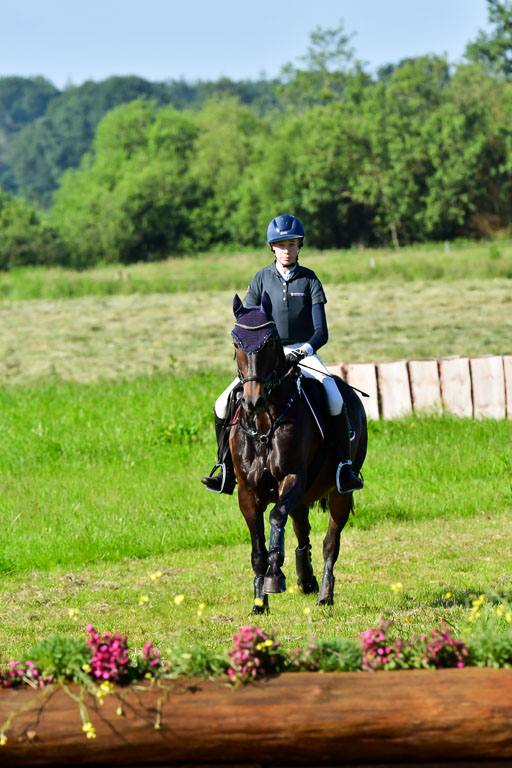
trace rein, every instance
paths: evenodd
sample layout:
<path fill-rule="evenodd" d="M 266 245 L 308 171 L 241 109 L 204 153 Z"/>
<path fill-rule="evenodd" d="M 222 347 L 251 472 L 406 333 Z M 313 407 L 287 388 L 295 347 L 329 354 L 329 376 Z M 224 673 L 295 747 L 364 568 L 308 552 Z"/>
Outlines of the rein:
<path fill-rule="evenodd" d="M 260 435 L 257 429 L 248 429 L 240 420 L 238 416 L 234 422 L 252 439 L 257 440 L 262 444 L 267 446 L 270 442 L 272 436 L 283 420 L 286 414 L 293 404 L 301 392 L 300 377 L 296 380 L 296 389 L 292 396 L 286 404 L 280 414 L 279 414 L 274 421 L 269 411 L 267 412 L 271 421 L 270 429 L 264 434 Z M 280 383 L 290 372 L 291 368 L 280 380 Z"/>

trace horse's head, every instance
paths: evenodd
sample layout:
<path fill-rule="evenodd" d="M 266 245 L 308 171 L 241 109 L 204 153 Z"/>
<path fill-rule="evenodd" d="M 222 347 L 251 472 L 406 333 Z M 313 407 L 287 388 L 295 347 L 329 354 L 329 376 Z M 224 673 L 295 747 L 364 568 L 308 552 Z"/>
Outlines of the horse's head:
<path fill-rule="evenodd" d="M 239 296 L 235 295 L 233 302 L 233 310 L 236 320 L 232 335 L 234 343 L 239 377 L 243 385 L 242 407 L 250 414 L 260 413 L 268 409 L 268 396 L 281 380 L 278 371 L 285 365 L 283 349 L 272 314 L 272 305 L 269 296 L 264 291 L 260 307 L 244 308 Z"/>

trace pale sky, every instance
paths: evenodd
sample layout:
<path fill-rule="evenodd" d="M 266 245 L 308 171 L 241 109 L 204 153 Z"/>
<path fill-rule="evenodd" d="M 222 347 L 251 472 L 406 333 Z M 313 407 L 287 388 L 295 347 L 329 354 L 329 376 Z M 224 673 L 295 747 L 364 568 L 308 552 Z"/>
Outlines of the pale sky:
<path fill-rule="evenodd" d="M 102 80 L 112 75 L 137 75 L 153 82 L 183 78 L 188 81 L 214 79 L 225 76 L 235 80 L 277 76 L 286 62 L 299 63 L 297 58 L 307 51 L 310 33 L 315 27 L 335 28 L 342 19 L 347 32 L 356 32 L 352 42 L 357 58 L 367 63 L 371 72 L 384 64 L 427 53 L 446 54 L 452 64 L 460 60 L 467 42 L 474 39 L 481 28 L 487 27 L 487 0 L 251 0 L 102 0 L 0 0 L 0 75 L 44 76 L 60 88 L 68 84 L 78 85 L 87 80 Z"/>

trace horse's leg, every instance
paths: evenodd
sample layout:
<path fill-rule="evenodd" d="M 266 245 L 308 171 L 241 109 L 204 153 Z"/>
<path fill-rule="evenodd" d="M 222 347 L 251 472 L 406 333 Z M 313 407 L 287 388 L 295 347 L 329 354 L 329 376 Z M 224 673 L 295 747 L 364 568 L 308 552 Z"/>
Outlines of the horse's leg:
<path fill-rule="evenodd" d="M 295 551 L 296 563 L 296 571 L 298 579 L 298 585 L 305 594 L 316 593 L 319 589 L 318 583 L 313 571 L 311 559 L 311 548 L 309 535 L 311 528 L 309 522 L 309 506 L 300 504 L 290 513 L 298 543 L 298 546 Z"/>
<path fill-rule="evenodd" d="M 352 493 L 340 494 L 336 491 L 329 495 L 329 506 L 330 512 L 328 530 L 323 543 L 324 567 L 322 581 L 318 598 L 317 604 L 322 605 L 332 605 L 333 601 L 335 578 L 333 574 L 334 566 L 338 558 L 340 546 L 340 535 L 347 521 L 353 506 Z"/>
<path fill-rule="evenodd" d="M 286 591 L 286 582 L 284 574 L 281 569 L 284 561 L 284 540 L 285 526 L 288 516 L 294 508 L 302 495 L 302 484 L 296 475 L 288 475 L 281 483 L 279 489 L 279 500 L 270 513 L 269 518 L 271 527 L 269 540 L 268 567 L 264 581 L 264 592 L 269 593 L 281 593 Z"/>
<path fill-rule="evenodd" d="M 260 508 L 253 494 L 247 487 L 239 484 L 239 492 L 238 496 L 239 506 L 249 529 L 252 544 L 251 561 L 254 573 L 254 601 L 252 609 L 252 614 L 261 614 L 269 611 L 268 597 L 263 590 L 263 583 L 268 564 L 268 554 L 265 544 L 264 522 L 263 517 L 264 508 Z"/>

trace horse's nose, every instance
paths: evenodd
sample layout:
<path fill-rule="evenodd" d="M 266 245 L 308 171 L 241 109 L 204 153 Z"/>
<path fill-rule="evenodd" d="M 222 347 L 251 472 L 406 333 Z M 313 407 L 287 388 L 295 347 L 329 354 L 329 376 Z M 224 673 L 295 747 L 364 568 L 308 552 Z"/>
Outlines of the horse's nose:
<path fill-rule="evenodd" d="M 248 395 L 244 395 L 242 398 L 242 404 L 244 408 L 247 412 L 251 414 L 255 414 L 260 413 L 266 409 L 267 403 L 266 396 L 259 394 L 254 396 Z"/>

